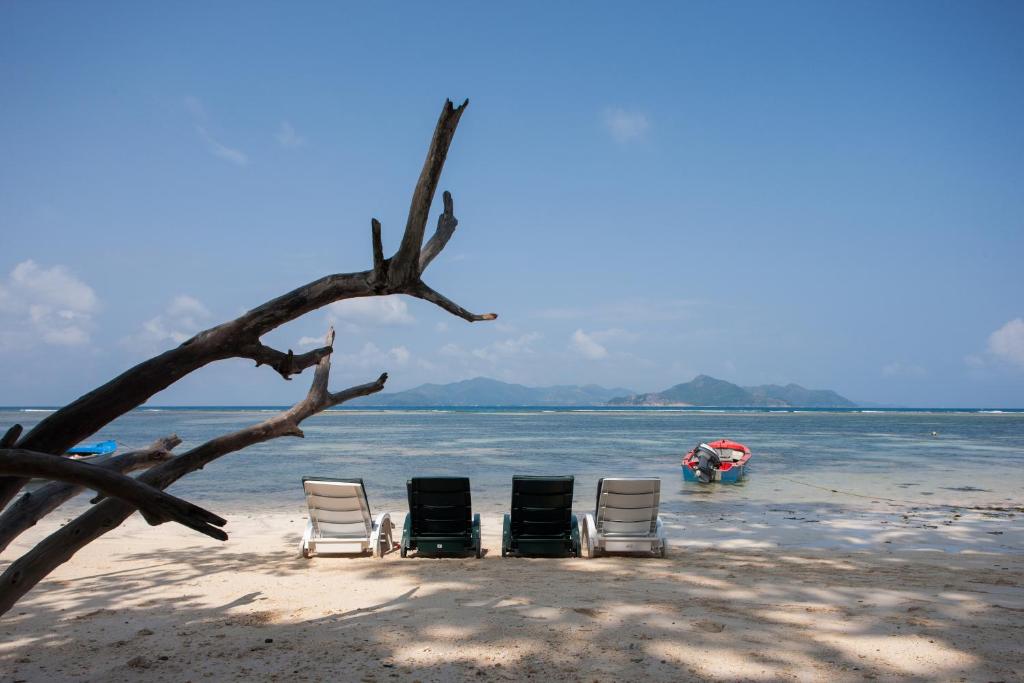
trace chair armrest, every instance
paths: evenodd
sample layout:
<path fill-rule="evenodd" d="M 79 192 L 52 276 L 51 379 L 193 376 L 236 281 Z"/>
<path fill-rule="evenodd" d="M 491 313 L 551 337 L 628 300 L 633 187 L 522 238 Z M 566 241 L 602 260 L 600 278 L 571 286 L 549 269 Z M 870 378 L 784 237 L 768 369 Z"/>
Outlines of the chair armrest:
<path fill-rule="evenodd" d="M 472 531 L 475 549 L 475 555 L 478 559 L 482 557 L 482 543 L 481 518 L 479 513 L 474 513 L 472 520 Z"/>
<path fill-rule="evenodd" d="M 593 558 L 595 553 L 597 530 L 593 514 L 587 513 L 584 517 L 583 529 L 585 538 L 583 543 L 581 543 L 581 550 L 585 558 Z"/>
<path fill-rule="evenodd" d="M 571 551 L 575 557 L 581 557 L 581 540 L 580 525 L 577 515 L 573 514 L 571 517 L 571 532 L 570 536 L 571 546 Z"/>
<path fill-rule="evenodd" d="M 505 513 L 503 517 L 502 548 L 502 557 L 507 556 L 511 549 L 511 518 L 510 513 Z"/>
<path fill-rule="evenodd" d="M 385 538 L 389 537 L 392 526 L 389 512 L 381 512 L 372 523 L 372 527 L 370 541 L 370 545 L 374 557 L 382 557 L 385 551 L 382 550 L 380 541 L 382 532 L 385 536 Z M 390 546 L 387 550 L 391 550 Z"/>
<path fill-rule="evenodd" d="M 403 532 L 400 549 L 400 553 L 401 557 L 406 557 L 408 552 L 411 548 L 411 513 L 406 515 L 403 526 Z"/>

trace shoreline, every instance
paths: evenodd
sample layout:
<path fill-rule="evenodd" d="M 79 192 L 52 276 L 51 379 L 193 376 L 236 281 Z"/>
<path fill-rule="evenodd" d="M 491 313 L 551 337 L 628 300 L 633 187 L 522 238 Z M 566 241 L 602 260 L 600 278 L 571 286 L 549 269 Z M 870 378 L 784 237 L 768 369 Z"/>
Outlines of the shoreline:
<path fill-rule="evenodd" d="M 669 558 L 501 559 L 499 514 L 484 513 L 484 559 L 400 559 L 396 551 L 381 559 L 322 556 L 303 561 L 296 551 L 305 515 L 280 512 L 227 515 L 230 539 L 222 545 L 177 526 L 150 527 L 135 516 L 58 569 L 1 620 L 0 668 L 5 680 L 148 681 L 247 678 L 302 680 L 596 680 L 935 680 L 1010 680 L 1024 675 L 1024 656 L 1017 646 L 1024 628 L 1024 526 L 1019 515 L 958 520 L 950 526 L 913 518 L 901 528 L 875 530 L 865 537 L 857 519 L 787 520 L 787 527 L 708 520 L 671 521 Z M 801 535 L 853 539 L 847 549 L 822 549 L 799 544 Z M 4 561 L 19 555 L 57 522 L 43 522 L 8 550 Z"/>

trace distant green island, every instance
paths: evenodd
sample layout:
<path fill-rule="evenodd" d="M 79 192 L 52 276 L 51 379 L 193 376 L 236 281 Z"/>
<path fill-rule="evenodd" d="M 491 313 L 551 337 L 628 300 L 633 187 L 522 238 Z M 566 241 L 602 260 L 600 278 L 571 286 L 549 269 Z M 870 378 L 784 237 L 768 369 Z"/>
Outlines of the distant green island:
<path fill-rule="evenodd" d="M 858 405 L 831 390 L 810 390 L 796 384 L 744 387 L 705 375 L 700 375 L 690 382 L 679 384 L 659 392 L 641 394 L 625 388 L 607 388 L 596 385 L 560 385 L 544 387 L 530 387 L 482 377 L 446 384 L 425 384 L 405 391 L 377 394 L 352 401 L 349 405 L 400 407 L 427 406 L 681 406 L 851 408 Z"/>
<path fill-rule="evenodd" d="M 679 384 L 660 392 L 617 396 L 608 400 L 608 405 L 637 406 L 672 406 L 767 407 L 848 408 L 857 407 L 857 404 L 831 390 L 812 390 L 793 383 L 783 386 L 774 384 L 744 387 L 705 375 L 700 375 L 690 382 Z"/>

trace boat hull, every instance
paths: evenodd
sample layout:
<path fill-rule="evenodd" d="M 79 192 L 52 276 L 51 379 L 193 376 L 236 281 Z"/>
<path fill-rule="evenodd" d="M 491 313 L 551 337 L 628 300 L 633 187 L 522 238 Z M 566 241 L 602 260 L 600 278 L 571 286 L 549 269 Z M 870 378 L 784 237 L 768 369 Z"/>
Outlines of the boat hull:
<path fill-rule="evenodd" d="M 746 474 L 747 464 L 737 466 L 735 465 L 726 470 L 716 470 L 714 481 L 724 483 L 736 483 L 742 481 Z M 696 471 L 686 465 L 682 465 L 683 480 L 689 482 L 699 482 Z"/>

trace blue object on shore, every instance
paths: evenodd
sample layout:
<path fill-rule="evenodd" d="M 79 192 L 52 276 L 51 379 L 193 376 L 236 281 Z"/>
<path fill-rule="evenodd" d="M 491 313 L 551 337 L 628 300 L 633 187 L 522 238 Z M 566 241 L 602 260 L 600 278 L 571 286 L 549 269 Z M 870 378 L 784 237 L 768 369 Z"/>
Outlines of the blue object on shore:
<path fill-rule="evenodd" d="M 116 441 L 112 440 L 108 440 L 91 444 L 81 444 L 68 450 L 66 454 L 73 455 L 97 455 L 113 453 L 117 447 Z"/>

